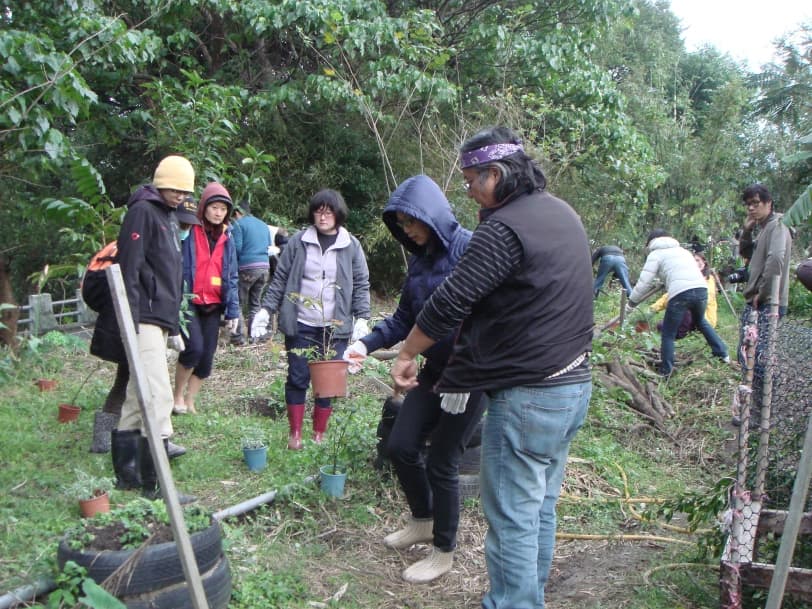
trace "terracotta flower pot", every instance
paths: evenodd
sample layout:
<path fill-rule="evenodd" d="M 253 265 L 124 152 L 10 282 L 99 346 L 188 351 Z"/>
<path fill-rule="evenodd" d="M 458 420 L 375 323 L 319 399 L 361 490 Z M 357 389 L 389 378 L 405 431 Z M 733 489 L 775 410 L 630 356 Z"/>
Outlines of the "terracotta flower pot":
<path fill-rule="evenodd" d="M 638 320 L 635 324 L 635 331 L 638 333 L 646 332 L 650 330 L 650 325 L 648 321 L 642 320 Z"/>
<path fill-rule="evenodd" d="M 58 421 L 61 423 L 67 423 L 77 420 L 81 411 L 81 408 L 77 406 L 63 403 L 58 405 Z"/>
<path fill-rule="evenodd" d="M 57 385 L 57 381 L 53 379 L 37 379 L 35 382 L 41 392 L 52 391 L 56 389 Z"/>
<path fill-rule="evenodd" d="M 104 492 L 89 499 L 79 500 L 80 511 L 83 518 L 89 518 L 98 513 L 110 512 L 110 505 L 108 493 Z"/>
<path fill-rule="evenodd" d="M 347 386 L 348 362 L 344 360 L 328 360 L 326 361 L 312 361 L 308 363 L 311 377 L 311 382 L 313 393 L 315 398 L 322 398 L 343 397 L 347 395 Z"/>

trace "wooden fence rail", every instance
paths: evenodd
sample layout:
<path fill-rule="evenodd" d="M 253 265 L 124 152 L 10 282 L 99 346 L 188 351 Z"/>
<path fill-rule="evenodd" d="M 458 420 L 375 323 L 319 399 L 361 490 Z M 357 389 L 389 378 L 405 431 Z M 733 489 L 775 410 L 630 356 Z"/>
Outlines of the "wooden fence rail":
<path fill-rule="evenodd" d="M 98 315 L 88 307 L 81 298 L 80 290 L 76 289 L 76 298 L 53 301 L 49 293 L 28 295 L 28 304 L 19 307 L 19 317 L 17 323 L 17 334 L 40 335 L 52 330 L 68 330 L 77 326 L 93 325 Z"/>

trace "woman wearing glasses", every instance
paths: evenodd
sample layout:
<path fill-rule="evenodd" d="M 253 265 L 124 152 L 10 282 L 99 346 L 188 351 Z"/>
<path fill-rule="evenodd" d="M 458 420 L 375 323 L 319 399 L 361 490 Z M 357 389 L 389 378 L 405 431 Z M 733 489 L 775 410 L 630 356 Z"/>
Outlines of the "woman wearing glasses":
<path fill-rule="evenodd" d="M 387 536 L 383 543 L 392 549 L 405 549 L 416 543 L 431 542 L 433 547 L 429 556 L 408 567 L 402 575 L 407 582 L 428 583 L 452 568 L 460 510 L 458 475 L 462 454 L 482 415 L 481 392 L 472 392 L 466 401 L 451 407 L 445 397 L 433 390 L 452 352 L 453 332 L 422 353 L 424 364 L 418 376 L 418 385 L 408 392 L 398 413 L 388 441 L 388 453 L 409 504 L 410 514 L 405 527 Z M 389 347 L 406 338 L 424 304 L 432 293 L 453 270 L 469 241 L 472 233 L 459 225 L 445 196 L 437 184 L 424 174 L 405 180 L 391 196 L 383 214 L 383 219 L 392 235 L 412 254 L 396 312 L 376 325 L 373 331 L 348 347 L 344 357 L 351 362 L 351 372 L 370 353 L 380 348 Z M 431 442 L 426 459 L 422 453 L 428 438 Z"/>
<path fill-rule="evenodd" d="M 251 337 L 258 338 L 265 335 L 272 315 L 277 312 L 279 329 L 285 336 L 288 365 L 288 372 L 285 390 L 289 428 L 288 448 L 295 451 L 302 448 L 302 428 L 305 406 L 305 398 L 310 379 L 307 357 L 294 353 L 294 349 L 315 348 L 322 356 L 324 327 L 331 326 L 330 349 L 335 352 L 334 359 L 340 359 L 350 338 L 354 339 L 367 333 L 370 314 L 369 277 L 367 263 L 360 242 L 343 227 L 348 215 L 348 209 L 342 195 L 335 190 L 325 189 L 316 193 L 310 200 L 308 210 L 309 226 L 291 237 L 283 251 L 271 283 L 251 326 Z M 313 410 L 313 441 L 321 443 L 332 411 L 330 399 L 317 397 Z"/>

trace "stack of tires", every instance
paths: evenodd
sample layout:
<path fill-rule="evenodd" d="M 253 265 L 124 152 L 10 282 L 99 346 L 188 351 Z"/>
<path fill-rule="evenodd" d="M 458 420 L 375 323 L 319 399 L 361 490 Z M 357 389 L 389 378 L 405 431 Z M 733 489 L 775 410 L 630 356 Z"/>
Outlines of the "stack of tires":
<path fill-rule="evenodd" d="M 468 498 L 478 497 L 480 492 L 480 483 L 479 479 L 481 451 L 481 439 L 483 420 L 480 420 L 471 437 L 466 446 L 466 450 L 463 454 L 459 472 L 459 490 L 460 502 L 464 502 Z"/>
<path fill-rule="evenodd" d="M 57 555 L 60 570 L 69 561 L 73 561 L 86 569 L 89 577 L 106 588 L 130 609 L 190 609 L 194 608 L 189 587 L 185 580 L 177 544 L 172 542 L 144 546 L 135 550 L 110 551 L 72 550 L 64 539 L 59 545 Z M 229 564 L 222 547 L 222 531 L 218 521 L 213 521 L 209 528 L 190 535 L 190 540 L 210 609 L 226 609 L 230 600 L 232 584 Z"/>

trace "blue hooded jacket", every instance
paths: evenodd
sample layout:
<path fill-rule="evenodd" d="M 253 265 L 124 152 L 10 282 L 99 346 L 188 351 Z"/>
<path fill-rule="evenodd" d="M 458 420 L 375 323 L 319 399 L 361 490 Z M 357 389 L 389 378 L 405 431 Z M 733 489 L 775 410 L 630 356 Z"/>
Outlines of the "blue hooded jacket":
<path fill-rule="evenodd" d="M 406 338 L 424 304 L 435 290 L 453 270 L 466 248 L 472 233 L 459 225 L 443 192 L 432 179 L 424 175 L 417 175 L 406 180 L 393 192 L 383 212 L 383 220 L 391 233 L 411 254 L 408 263 L 407 275 L 401 291 L 398 308 L 393 315 L 378 323 L 369 335 L 361 339 L 369 352 L 385 347 L 389 347 Z M 426 246 L 419 246 L 407 236 L 397 222 L 396 212 L 400 212 L 421 221 L 431 229 L 433 237 Z M 454 336 L 449 335 L 422 353 L 433 367 L 444 367 L 451 353 Z"/>

